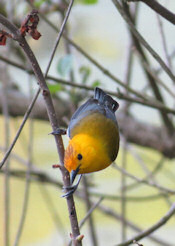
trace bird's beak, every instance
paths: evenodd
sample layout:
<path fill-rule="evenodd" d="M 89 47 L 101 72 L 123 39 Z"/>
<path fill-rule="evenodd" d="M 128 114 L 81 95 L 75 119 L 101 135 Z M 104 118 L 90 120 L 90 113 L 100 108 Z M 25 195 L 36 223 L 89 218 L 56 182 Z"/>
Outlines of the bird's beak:
<path fill-rule="evenodd" d="M 78 173 L 80 169 L 80 165 L 75 169 L 77 170 L 72 170 L 70 174 L 70 181 L 72 185 L 74 181 L 76 176 Z"/>

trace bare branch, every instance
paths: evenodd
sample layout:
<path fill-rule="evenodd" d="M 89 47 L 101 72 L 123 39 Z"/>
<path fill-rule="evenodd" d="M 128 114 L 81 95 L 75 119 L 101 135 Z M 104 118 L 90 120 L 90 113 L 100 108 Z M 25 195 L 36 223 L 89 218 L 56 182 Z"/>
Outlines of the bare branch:
<path fill-rule="evenodd" d="M 123 10 L 122 6 L 121 5 L 118 0 L 112 0 L 114 4 L 117 8 L 120 13 L 128 25 L 132 32 L 138 39 L 140 42 L 149 52 L 161 66 L 171 79 L 172 79 L 173 83 L 175 83 L 175 77 L 174 75 L 161 58 L 158 53 L 153 50 L 152 48 L 146 41 L 142 36 L 137 30 L 129 18 Z"/>
<path fill-rule="evenodd" d="M 142 146 L 151 148 L 158 151 L 168 158 L 174 158 L 175 156 L 174 147 L 175 149 L 175 140 L 171 137 L 167 135 L 166 130 L 162 127 L 153 126 L 147 123 L 140 122 L 133 117 L 125 114 L 120 110 L 117 115 L 118 123 L 119 121 L 120 130 L 124 137 L 128 139 L 129 142 Z M 25 95 L 15 90 L 10 90 L 7 94 L 8 101 L 9 105 L 9 114 L 15 117 L 22 116 L 25 112 L 27 108 L 28 104 L 28 100 Z M 71 108 L 69 104 L 65 103 L 64 99 L 59 98 L 53 100 L 54 105 L 57 117 L 61 126 L 66 127 L 67 126 L 64 120 L 64 117 L 70 118 L 71 114 Z M 47 114 L 44 101 L 40 97 L 36 103 L 32 111 L 31 116 L 32 118 L 44 120 L 48 120 Z M 0 94 L 0 112 L 2 112 L 1 109 L 1 91 Z"/>
<path fill-rule="evenodd" d="M 122 100 L 126 100 L 126 101 L 135 103 L 157 109 L 159 109 L 163 110 L 167 113 L 175 114 L 175 110 L 169 107 L 158 101 L 157 101 L 151 97 L 146 97 L 145 95 L 141 94 L 143 99 L 134 97 L 122 92 L 118 90 L 117 92 L 107 91 L 105 91 L 109 94 Z M 85 85 L 75 83 L 74 81 L 70 81 L 58 78 L 51 76 L 47 75 L 46 79 L 65 85 L 77 88 L 84 89 L 89 91 L 93 91 L 94 89 L 93 87 Z M 34 74 L 32 70 L 29 70 L 22 65 L 19 64 L 1 56 L 0 55 L 0 59 L 7 63 L 20 69 L 25 71 L 30 74 Z"/>
<path fill-rule="evenodd" d="M 33 70 L 38 81 L 46 106 L 46 107 L 50 122 L 52 126 L 53 131 L 57 129 L 58 128 L 58 124 L 55 111 L 49 90 L 46 83 L 40 67 L 33 53 L 25 39 L 21 35 L 16 27 L 12 24 L 4 17 L 0 14 L 0 23 L 1 23 L 5 26 L 12 32 L 14 36 L 13 38 L 19 42 L 30 62 Z M 81 241 L 76 238 L 80 235 L 78 224 L 75 207 L 73 197 L 72 195 L 71 197 L 67 199 L 67 203 L 69 211 L 71 226 L 72 227 L 73 243 L 75 245 L 81 245 Z M 64 185 L 66 187 L 70 185 L 69 173 L 68 172 L 64 167 L 64 149 L 63 142 L 61 136 L 55 135 L 55 139 L 58 153 L 59 155 L 62 168 L 61 169 Z M 69 5 L 65 19 L 68 18 L 71 8 L 73 4 L 73 0 L 71 0 Z M 65 26 L 66 22 L 66 21 L 62 24 L 63 28 Z M 61 32 L 58 34 L 61 35 Z M 61 30 L 63 31 L 64 28 Z"/>
<path fill-rule="evenodd" d="M 125 242 L 117 245 L 118 246 L 126 246 L 132 244 L 134 240 L 137 241 L 138 241 L 143 238 L 147 236 L 155 231 L 166 223 L 175 213 L 175 202 L 171 207 L 170 209 L 165 216 L 164 216 L 155 224 L 146 230 L 142 232 L 136 236 Z"/>
<path fill-rule="evenodd" d="M 173 24 L 175 24 L 175 14 L 170 11 L 164 7 L 158 2 L 154 0 L 125 0 L 128 2 L 139 2 L 139 1 L 144 3 L 149 6 L 149 7 L 160 15 L 167 20 Z"/>

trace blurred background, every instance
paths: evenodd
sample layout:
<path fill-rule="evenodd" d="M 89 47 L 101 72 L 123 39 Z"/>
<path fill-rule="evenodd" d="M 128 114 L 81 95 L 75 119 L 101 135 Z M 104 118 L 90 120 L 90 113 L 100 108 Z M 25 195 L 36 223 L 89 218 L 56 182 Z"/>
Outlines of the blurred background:
<path fill-rule="evenodd" d="M 143 245 L 158 245 L 171 246 L 175 245 L 174 233 L 175 219 L 173 214 L 166 224 L 160 227 L 158 222 L 168 213 L 174 201 L 175 189 L 175 145 L 174 122 L 175 90 L 174 63 L 175 47 L 174 42 L 175 32 L 174 25 L 162 17 L 145 4 L 138 1 L 126 4 L 126 1 L 84 0 L 75 0 L 61 40 L 58 46 L 46 79 L 53 99 L 60 126 L 66 129 L 69 123 L 71 116 L 78 106 L 93 95 L 93 90 L 97 86 L 109 93 L 119 102 L 120 106 L 116 114 L 119 124 L 121 141 L 119 155 L 115 163 L 103 171 L 86 175 L 75 194 L 75 202 L 79 221 L 82 226 L 80 230 L 84 236 L 83 245 L 103 246 L 124 245 L 126 241 L 157 224 L 156 230 L 139 241 Z M 0 221 L 0 245 L 45 246 L 70 245 L 70 225 L 66 201 L 62 196 L 62 179 L 60 170 L 51 168 L 53 164 L 60 163 L 53 136 L 48 134 L 52 131 L 47 115 L 42 94 L 38 98 L 30 116 L 27 120 L 17 141 L 6 162 L 4 158 L 21 125 L 25 113 L 38 88 L 37 79 L 33 74 L 31 66 L 18 43 L 11 39 L 7 39 L 6 45 L 0 47 L 0 159 L 4 165 L 0 171 L 0 208 L 1 212 Z M 38 9 L 40 19 L 37 29 L 42 35 L 37 41 L 27 34 L 26 38 L 38 61 L 43 73 L 46 72 L 59 30 L 65 16 L 69 2 L 65 0 L 0 0 L 0 13 L 6 17 L 19 28 L 22 22 L 33 8 Z M 162 0 L 158 2 L 171 12 L 175 12 L 175 5 L 173 0 Z M 86 221 L 82 222 L 90 208 L 97 205 Z M 63 140 L 66 148 L 68 142 L 68 137 L 64 135 Z M 0 23 L 0 30 L 9 30 Z M 131 30 L 139 31 L 134 36 Z"/>

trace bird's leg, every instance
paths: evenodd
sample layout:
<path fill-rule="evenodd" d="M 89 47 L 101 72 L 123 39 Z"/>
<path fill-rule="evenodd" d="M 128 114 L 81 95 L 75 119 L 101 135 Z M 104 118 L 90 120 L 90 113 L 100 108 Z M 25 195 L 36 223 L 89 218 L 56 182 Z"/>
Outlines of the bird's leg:
<path fill-rule="evenodd" d="M 71 186 L 67 187 L 62 187 L 67 190 L 67 193 L 62 196 L 63 197 L 68 197 L 74 193 L 78 187 L 79 184 L 81 179 L 82 175 L 80 175 L 76 184 L 74 186 L 73 183 L 74 181 L 76 176 L 77 176 L 78 173 L 80 169 L 80 164 L 76 169 L 71 171 L 70 176 L 70 180 Z"/>
<path fill-rule="evenodd" d="M 62 196 L 62 197 L 66 197 L 66 198 L 70 196 L 75 192 L 78 187 L 79 184 L 82 177 L 82 174 L 80 174 L 80 177 L 79 175 L 78 180 L 76 184 L 74 185 L 71 184 L 71 186 L 65 187 L 62 188 L 65 189 L 69 192 L 67 192 L 63 195 Z"/>
<path fill-rule="evenodd" d="M 66 129 L 58 128 L 56 130 L 50 133 L 50 134 L 55 135 L 61 135 L 59 136 L 63 135 L 66 135 Z"/>

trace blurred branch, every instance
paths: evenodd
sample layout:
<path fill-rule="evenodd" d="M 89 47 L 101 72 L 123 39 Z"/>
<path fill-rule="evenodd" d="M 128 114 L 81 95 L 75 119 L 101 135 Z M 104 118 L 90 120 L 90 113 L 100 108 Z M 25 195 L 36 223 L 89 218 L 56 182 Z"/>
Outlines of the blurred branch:
<path fill-rule="evenodd" d="M 110 208 L 103 205 L 99 205 L 97 208 L 99 210 L 109 216 L 118 221 L 122 221 L 124 218 L 116 212 Z M 158 243 L 159 245 L 166 246 L 173 246 L 173 245 L 165 241 L 159 237 L 158 239 L 156 236 L 155 236 L 148 234 L 148 238 L 152 240 L 154 242 Z M 142 229 L 130 221 L 129 220 L 125 220 L 127 221 L 125 222 L 128 227 L 138 232 L 142 233 L 143 231 Z"/>
<path fill-rule="evenodd" d="M 127 138 L 128 142 L 136 144 L 142 146 L 151 148 L 158 151 L 168 158 L 175 158 L 175 153 L 174 151 L 175 147 L 175 142 L 174 138 L 169 136 L 166 131 L 163 127 L 158 127 L 145 123 L 140 122 L 133 117 L 129 115 L 125 115 L 121 110 L 117 114 L 117 118 L 120 126 L 120 130 L 124 137 Z M 22 116 L 25 112 L 28 105 L 28 98 L 24 95 L 18 91 L 10 90 L 7 94 L 8 101 L 9 105 L 9 114 L 15 117 Z M 64 99 L 58 98 L 53 100 L 54 105 L 56 114 L 60 124 L 64 127 L 68 127 L 67 126 L 64 120 L 64 117 L 70 118 L 71 112 L 71 107 Z M 34 107 L 31 114 L 32 118 L 44 120 L 49 120 L 46 112 L 45 104 L 43 99 L 39 98 Z M 1 111 L 1 97 L 0 95 L 0 113 Z"/>
<path fill-rule="evenodd" d="M 167 133 L 165 128 L 163 127 L 158 127 L 144 123 L 139 122 L 131 116 L 126 116 L 121 113 L 118 115 L 118 119 L 120 127 L 121 132 L 127 140 L 131 143 L 137 144 L 157 150 L 163 154 L 165 156 L 169 158 L 174 158 L 175 156 L 174 150 L 175 148 L 175 141 L 174 136 L 170 137 Z"/>
<path fill-rule="evenodd" d="M 30 171 L 30 180 L 32 181 L 44 183 L 52 185 L 54 185 L 59 188 L 62 189 L 62 183 L 56 180 L 55 180 L 51 177 L 45 172 L 34 168 L 32 166 L 32 169 Z M 13 177 L 24 179 L 26 178 L 26 170 L 12 169 L 9 170 L 9 175 L 11 175 Z M 0 169 L 0 174 L 4 174 L 4 170 L 2 169 Z"/>
<path fill-rule="evenodd" d="M 173 24 L 175 24 L 175 14 L 170 11 L 164 7 L 158 2 L 154 0 L 124 0 L 127 2 L 142 2 L 149 6 L 149 7 L 160 15 L 167 20 Z"/>
<path fill-rule="evenodd" d="M 153 108 L 158 109 L 164 110 L 166 113 L 170 113 L 175 114 L 175 110 L 171 108 L 168 107 L 162 103 L 150 97 L 146 97 L 145 95 L 142 95 L 143 99 L 141 98 L 132 97 L 127 94 L 120 92 L 122 91 L 115 92 L 109 91 L 105 91 L 109 94 L 118 98 L 122 100 L 126 100 L 126 101 L 135 103 Z M 46 79 L 65 85 L 77 88 L 84 89 L 89 91 L 93 91 L 94 89 L 94 87 L 84 85 L 75 83 L 76 82 L 69 81 L 51 76 L 47 75 Z M 33 71 L 28 69 L 22 65 L 0 56 L 0 59 L 9 64 L 27 72 L 27 73 L 35 75 Z"/>
<path fill-rule="evenodd" d="M 72 40 L 64 34 L 63 33 L 64 40 L 65 38 L 72 47 L 73 47 L 79 52 L 88 60 L 99 69 L 102 73 L 121 86 L 138 97 L 143 99 L 145 98 L 144 95 L 143 95 L 137 91 L 129 87 L 127 87 L 127 85 L 113 74 L 96 60 L 91 56 L 90 57 L 89 53 L 84 50 Z M 51 22 L 46 18 L 46 16 L 41 13 L 40 14 L 41 18 L 51 27 L 57 32 L 58 30 L 58 28 Z M 30 6 L 34 7 L 31 1 L 27 0 Z"/>
<path fill-rule="evenodd" d="M 170 69 L 172 70 L 172 64 L 171 59 L 168 53 L 168 49 L 167 44 L 166 37 L 164 29 L 162 20 L 158 14 L 156 14 L 158 22 L 159 30 L 160 28 L 160 33 L 162 41 L 162 44 L 166 60 L 167 60 L 167 63 Z"/>
<path fill-rule="evenodd" d="M 58 124 L 51 96 L 44 77 L 42 73 L 41 69 L 37 61 L 35 56 L 29 46 L 25 39 L 21 34 L 17 28 L 10 22 L 4 16 L 0 15 L 0 23 L 2 24 L 12 32 L 14 40 L 18 41 L 27 57 L 31 65 L 36 77 L 40 87 L 45 103 L 50 122 L 53 130 L 54 131 L 58 128 Z M 72 196 L 67 199 L 67 203 L 68 207 L 70 220 L 72 231 L 72 235 L 73 245 L 81 245 L 81 241 L 76 239 L 80 235 L 75 207 L 74 203 L 73 196 Z M 64 149 L 63 142 L 61 136 L 55 135 L 55 139 L 58 153 L 60 158 L 61 165 L 61 169 L 64 185 L 66 187 L 70 185 L 69 173 L 68 172 L 64 167 Z M 63 22 L 62 25 L 61 29 L 58 35 L 57 41 L 55 47 L 54 45 L 54 50 L 51 57 L 52 58 L 54 54 L 62 33 L 65 25 L 67 21 L 71 8 L 73 4 L 73 0 L 71 0 L 69 4 L 68 9 Z M 52 59 L 50 59 L 49 66 L 48 64 L 48 69 L 49 69 L 51 62 Z M 47 77 L 47 72 L 49 71 L 47 70 L 46 75 Z"/>
<path fill-rule="evenodd" d="M 9 147 L 10 143 L 10 120 L 8 99 L 7 94 L 9 83 L 9 77 L 7 71 L 8 71 L 7 67 L 8 65 L 7 64 L 3 64 L 0 68 L 1 79 L 2 83 L 2 90 L 1 88 L 2 93 L 1 97 L 2 103 L 2 110 L 4 117 L 4 127 L 2 131 L 4 131 L 4 137 L 5 149 L 6 151 Z M 10 159 L 9 159 L 6 164 L 5 168 L 4 183 L 4 244 L 5 246 L 9 246 L 10 245 L 10 241 L 9 239 L 11 235 L 10 234 L 10 186 L 10 178 L 9 173 L 10 163 Z M 9 49 L 6 49 L 6 51 L 9 55 Z"/>
<path fill-rule="evenodd" d="M 94 225 L 94 219 L 92 215 L 92 214 L 93 209 L 88 215 L 86 218 L 87 220 L 88 218 L 89 225 L 89 229 L 91 240 L 91 245 L 94 246 L 98 246 L 97 236 L 96 233 L 96 229 Z M 86 209 L 88 212 L 91 208 L 91 202 L 89 190 L 88 191 L 89 186 L 87 177 L 83 176 L 83 186 L 85 201 Z M 102 200 L 101 198 L 100 201 Z M 81 226 L 81 223 L 80 224 Z"/>
<path fill-rule="evenodd" d="M 30 174 L 32 166 L 33 156 L 33 141 L 34 137 L 33 128 L 33 119 L 30 119 L 29 122 L 29 130 L 28 134 L 29 138 L 28 149 L 28 158 L 27 162 L 26 179 L 25 188 L 23 202 L 21 216 L 15 240 L 14 245 L 14 246 L 18 246 L 22 233 L 26 219 L 28 208 L 29 203 L 30 187 L 31 182 L 30 181 Z M 32 85 L 31 76 L 27 76 L 29 77 L 29 98 L 31 98 L 32 94 Z"/>
<path fill-rule="evenodd" d="M 164 216 L 155 224 L 153 226 L 142 232 L 136 236 L 125 242 L 117 245 L 118 246 L 126 246 L 132 244 L 134 240 L 138 241 L 143 238 L 147 236 L 155 231 L 157 231 L 157 229 L 164 225 L 175 213 L 175 202 L 171 207 L 170 209 L 165 216 Z"/>
<path fill-rule="evenodd" d="M 137 38 L 139 41 L 149 52 L 161 66 L 171 79 L 172 79 L 173 83 L 175 83 L 175 77 L 174 75 L 161 58 L 158 54 L 147 42 L 143 37 L 137 30 L 132 22 L 125 12 L 122 6 L 119 2 L 118 0 L 112 0 L 114 4 L 123 18 L 125 20 L 134 36 L 137 37 Z"/>
<path fill-rule="evenodd" d="M 62 188 L 62 183 L 54 179 L 48 175 L 49 174 L 40 170 L 35 170 L 32 168 L 30 177 L 31 181 L 36 182 L 40 182 L 56 186 L 57 187 Z M 92 196 L 93 194 L 98 197 L 100 196 L 99 203 L 93 203 L 92 207 L 91 208 L 87 214 L 84 219 L 86 220 L 86 216 L 87 218 L 89 213 L 90 213 L 96 208 L 107 215 L 113 218 L 114 219 L 121 221 L 123 220 L 122 216 L 115 212 L 110 208 L 107 207 L 103 205 L 99 205 L 99 204 L 106 196 L 107 200 L 109 195 L 106 195 L 102 194 L 98 195 L 92 192 L 91 193 Z M 11 169 L 10 168 L 9 173 L 12 177 L 20 178 L 24 179 L 26 175 L 26 171 L 24 170 L 15 169 Z M 149 238 L 155 242 L 158 243 L 163 246 L 172 246 L 172 245 L 159 238 L 154 237 L 156 236 L 149 235 Z M 126 220 L 126 225 L 136 231 L 140 232 L 144 231 L 137 226 L 133 223 L 128 220 Z M 75 195 L 80 198 L 84 201 L 84 197 L 82 193 L 78 192 L 76 192 Z M 4 174 L 4 170 L 2 169 L 0 169 L 0 174 Z M 132 196 L 131 199 L 132 201 Z"/>
<path fill-rule="evenodd" d="M 39 88 L 36 94 L 32 100 L 27 110 L 24 115 L 23 120 L 17 132 L 15 137 L 12 142 L 5 154 L 1 162 L 0 163 L 0 169 L 2 168 L 9 156 L 18 139 L 23 128 L 28 118 L 37 99 L 40 92 L 40 90 Z"/>
<path fill-rule="evenodd" d="M 44 171 L 32 167 L 30 178 L 31 181 L 34 182 L 39 182 L 55 186 L 58 188 L 62 189 L 62 183 L 56 180 L 51 177 Z M 127 196 L 126 199 L 128 201 L 133 202 L 139 202 L 144 201 L 142 202 L 161 199 L 166 195 L 167 197 L 170 196 L 175 195 L 175 191 L 174 193 L 171 189 L 170 192 L 167 193 L 163 192 L 157 194 L 145 196 Z M 121 200 L 121 196 L 107 194 L 105 193 L 100 193 L 92 191 L 90 191 L 90 195 L 94 197 L 102 197 L 108 200 L 112 200 L 119 201 Z M 21 179 L 25 179 L 26 175 L 26 170 L 16 169 L 10 169 L 9 171 L 9 175 L 12 177 L 21 178 Z M 4 170 L 2 168 L 0 171 L 0 174 L 4 174 Z M 83 200 L 84 198 L 83 191 L 82 191 L 78 193 L 83 196 Z M 16 159 L 16 156 L 11 155 L 15 158 L 13 159 Z M 19 161 L 25 162 L 25 160 L 21 160 Z M 131 174 L 125 174 L 127 176 Z M 130 177 L 133 179 L 136 179 L 132 177 Z M 76 193 L 75 193 L 75 194 L 79 195 Z M 18 156 L 17 159 L 18 161 Z"/>
<path fill-rule="evenodd" d="M 130 30 L 133 41 L 134 44 L 142 60 L 149 66 L 149 62 L 145 53 L 141 45 L 143 42 L 143 40 L 145 44 L 146 42 L 149 49 L 148 49 L 152 55 L 155 53 L 156 53 L 151 47 L 143 38 L 137 31 L 135 27 L 134 22 L 127 4 L 123 3 L 123 6 L 119 6 L 121 5 L 118 3 L 116 5 L 120 13 L 123 17 L 126 16 L 126 18 L 125 19 L 129 26 L 129 30 Z M 143 68 L 150 84 L 150 86 L 154 93 L 156 99 L 162 103 L 164 106 L 165 104 L 164 99 L 160 90 L 159 89 L 158 85 L 156 82 L 155 78 L 146 70 L 144 66 L 143 67 Z M 160 110 L 160 114 L 164 123 L 165 126 L 170 135 L 173 133 L 174 133 L 174 127 L 170 119 L 166 113 L 162 110 Z M 166 67 L 166 64 L 162 61 Z M 169 69 L 168 66 L 167 69 Z"/>
<path fill-rule="evenodd" d="M 175 190 L 168 188 L 165 187 L 157 184 L 158 183 L 155 183 L 146 179 L 142 179 L 135 176 L 128 172 L 124 169 L 116 165 L 112 166 L 117 170 L 124 174 L 132 179 L 136 180 L 138 184 L 139 183 L 142 183 L 147 185 L 151 187 L 153 187 L 161 191 L 162 192 L 164 192 L 166 196 L 166 193 L 174 194 L 175 194 Z"/>

